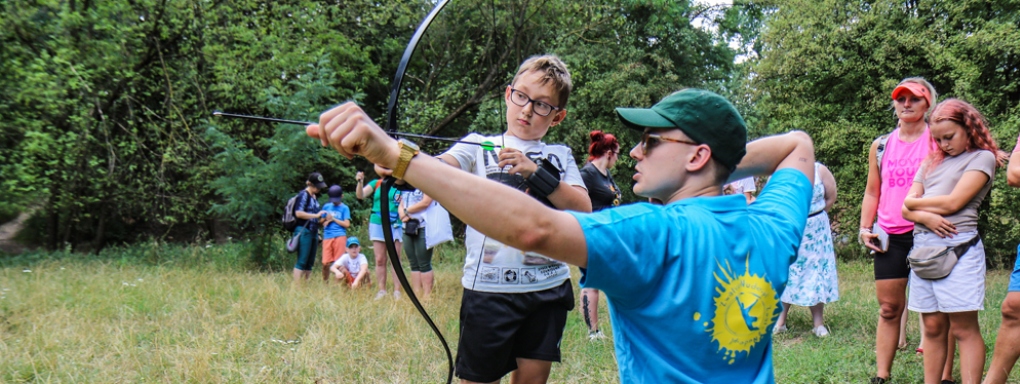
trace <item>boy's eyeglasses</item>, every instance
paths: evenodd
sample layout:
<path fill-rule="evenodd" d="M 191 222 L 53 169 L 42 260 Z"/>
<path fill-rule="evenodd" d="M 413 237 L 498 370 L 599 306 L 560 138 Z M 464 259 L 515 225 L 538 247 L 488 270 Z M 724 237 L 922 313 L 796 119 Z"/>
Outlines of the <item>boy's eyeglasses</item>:
<path fill-rule="evenodd" d="M 544 102 L 532 99 L 525 93 L 512 88 L 510 100 L 516 105 L 524 108 L 528 103 L 532 103 L 533 112 L 541 116 L 547 116 L 555 110 L 563 109 Z"/>
<path fill-rule="evenodd" d="M 697 146 L 701 144 L 687 140 L 664 137 L 658 134 L 648 133 L 644 133 L 642 137 L 641 144 L 642 154 L 646 155 L 661 142 L 670 142 Z"/>

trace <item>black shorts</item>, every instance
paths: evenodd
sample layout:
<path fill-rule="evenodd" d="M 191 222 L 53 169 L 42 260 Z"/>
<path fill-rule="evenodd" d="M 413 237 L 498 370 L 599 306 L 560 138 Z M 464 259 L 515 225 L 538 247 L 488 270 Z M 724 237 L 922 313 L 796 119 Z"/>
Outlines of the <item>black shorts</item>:
<path fill-rule="evenodd" d="M 517 369 L 516 359 L 521 358 L 560 362 L 560 344 L 568 313 L 574 306 L 573 287 L 568 279 L 560 286 L 537 292 L 519 293 L 494 293 L 464 290 L 460 314 L 460 336 L 456 361 L 456 375 L 462 379 L 477 382 L 492 382 Z"/>
<path fill-rule="evenodd" d="M 886 253 L 880 253 L 876 252 L 874 256 L 874 272 L 875 280 L 909 278 L 910 269 L 907 260 L 907 256 L 913 245 L 913 232 L 907 232 L 902 234 L 889 234 L 889 247 Z"/>

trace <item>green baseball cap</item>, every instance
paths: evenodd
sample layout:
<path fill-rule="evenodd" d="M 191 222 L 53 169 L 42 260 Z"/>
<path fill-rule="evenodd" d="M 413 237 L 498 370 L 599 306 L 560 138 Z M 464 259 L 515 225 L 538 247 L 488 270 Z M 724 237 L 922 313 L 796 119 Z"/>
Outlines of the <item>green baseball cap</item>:
<path fill-rule="evenodd" d="M 679 129 L 696 142 L 707 144 L 712 152 L 712 157 L 732 172 L 746 153 L 746 124 L 733 105 L 723 97 L 710 91 L 689 88 L 670 94 L 650 108 L 615 108 L 620 120 L 629 127 L 642 131 L 647 128 L 674 128 Z"/>

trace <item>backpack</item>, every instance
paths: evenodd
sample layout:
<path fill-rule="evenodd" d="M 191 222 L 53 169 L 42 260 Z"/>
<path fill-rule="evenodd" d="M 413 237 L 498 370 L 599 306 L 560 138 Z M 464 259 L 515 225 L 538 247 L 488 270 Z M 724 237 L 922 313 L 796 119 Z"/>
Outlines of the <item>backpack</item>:
<path fill-rule="evenodd" d="M 306 191 L 302 191 L 297 194 L 288 200 L 284 208 L 284 213 L 281 221 L 284 227 L 288 231 L 294 231 L 297 226 L 297 219 L 294 214 L 295 206 L 299 196 Z"/>
<path fill-rule="evenodd" d="M 881 170 L 881 164 L 885 148 L 889 138 L 890 134 L 885 134 L 878 138 L 879 143 L 876 149 L 876 160 L 879 170 Z"/>

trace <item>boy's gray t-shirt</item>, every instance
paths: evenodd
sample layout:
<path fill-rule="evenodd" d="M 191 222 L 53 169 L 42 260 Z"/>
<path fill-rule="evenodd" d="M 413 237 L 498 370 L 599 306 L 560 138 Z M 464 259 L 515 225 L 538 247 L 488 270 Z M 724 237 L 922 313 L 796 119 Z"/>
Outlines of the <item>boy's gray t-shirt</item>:
<path fill-rule="evenodd" d="M 977 210 L 992 186 L 996 164 L 995 155 L 989 150 L 974 150 L 951 157 L 947 157 L 929 173 L 926 173 L 927 165 L 923 166 L 915 175 L 914 182 L 922 182 L 924 189 L 923 197 L 929 197 L 950 195 L 966 171 L 979 171 L 988 175 L 988 180 L 978 193 L 961 210 L 943 217 L 953 224 L 958 232 L 977 231 L 978 214 Z M 933 232 L 922 224 L 917 223 L 914 231 Z"/>

